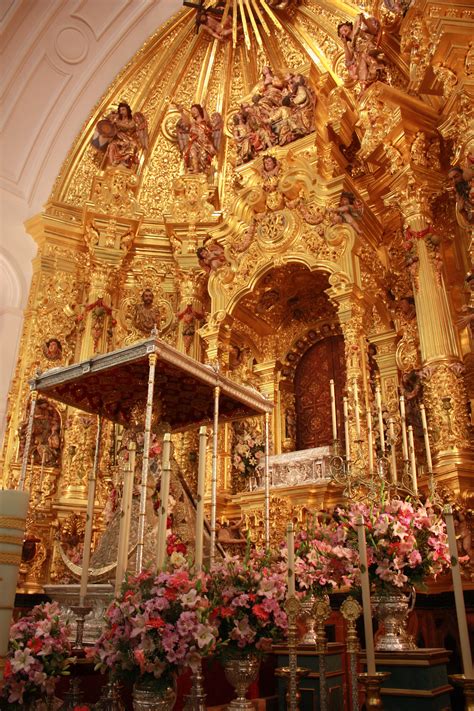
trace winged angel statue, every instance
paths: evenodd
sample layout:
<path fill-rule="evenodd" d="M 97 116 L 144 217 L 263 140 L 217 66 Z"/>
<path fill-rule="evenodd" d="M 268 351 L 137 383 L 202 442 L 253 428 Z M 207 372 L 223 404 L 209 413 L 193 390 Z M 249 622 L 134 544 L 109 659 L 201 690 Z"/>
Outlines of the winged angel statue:
<path fill-rule="evenodd" d="M 210 118 L 205 108 L 200 104 L 193 104 L 189 112 L 181 105 L 177 106 L 181 114 L 176 126 L 176 133 L 180 152 L 183 159 L 186 172 L 195 174 L 200 173 L 210 174 L 212 158 L 218 153 L 221 142 L 223 127 L 222 115 L 216 112 L 212 114 Z"/>
<path fill-rule="evenodd" d="M 148 129 L 146 117 L 140 112 L 133 113 L 129 105 L 125 102 L 120 102 L 116 111 L 110 113 L 97 123 L 91 142 L 94 148 L 104 154 L 103 167 L 111 166 L 115 167 L 122 166 L 132 170 L 138 165 L 140 152 L 148 149 Z"/>

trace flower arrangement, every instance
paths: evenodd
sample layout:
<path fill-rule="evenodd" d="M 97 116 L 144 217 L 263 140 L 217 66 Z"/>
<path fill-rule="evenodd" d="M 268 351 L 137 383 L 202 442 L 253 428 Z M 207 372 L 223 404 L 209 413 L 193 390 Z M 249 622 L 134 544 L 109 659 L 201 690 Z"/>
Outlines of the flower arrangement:
<path fill-rule="evenodd" d="M 367 549 L 369 576 L 373 587 L 379 592 L 413 586 L 422 587 L 427 578 L 434 577 L 446 570 L 450 564 L 450 558 L 445 523 L 429 502 L 418 504 L 398 499 L 386 500 L 382 499 L 381 503 L 369 505 L 356 503 L 345 509 L 337 509 L 337 515 L 345 531 L 347 544 L 350 548 L 357 549 L 357 531 L 356 524 L 362 514 L 366 530 Z"/>
<path fill-rule="evenodd" d="M 184 667 L 194 668 L 199 658 L 212 652 L 216 646 L 218 630 L 215 622 L 209 619 L 210 609 L 207 594 L 208 577 L 203 573 L 193 576 L 184 566 L 155 574 L 145 570 L 137 576 L 128 578 L 122 587 L 119 597 L 110 604 L 105 616 L 105 629 L 88 655 L 96 659 L 96 669 L 110 669 L 117 678 L 153 685 L 157 691 L 172 685 L 173 675 Z"/>
<path fill-rule="evenodd" d="M 212 610 L 212 619 L 219 628 L 219 638 L 217 653 L 223 658 L 231 658 L 252 653 L 263 654 L 270 649 L 272 643 L 284 638 L 287 628 L 287 618 L 284 606 L 286 595 L 286 578 L 283 568 L 279 563 L 271 561 L 268 555 L 258 551 L 247 551 L 245 558 L 233 557 L 226 558 L 214 567 L 209 585 L 209 599 Z"/>
<path fill-rule="evenodd" d="M 321 596 L 342 587 L 353 585 L 357 572 L 357 552 L 347 545 L 347 530 L 333 519 L 323 514 L 309 521 L 307 526 L 296 533 L 295 540 L 295 580 L 297 593 L 302 599 L 311 595 Z"/>
<path fill-rule="evenodd" d="M 0 704 L 2 708 L 7 706 L 12 709 L 24 709 L 27 705 L 46 697 L 52 697 L 59 677 L 68 674 L 68 668 L 75 660 L 71 655 L 71 644 L 68 637 L 70 631 L 68 625 L 63 623 L 60 618 L 60 609 L 57 603 L 46 603 L 33 608 L 29 614 L 12 625 L 10 632 L 9 652 L 4 671 L 4 683 L 0 690 Z"/>
<path fill-rule="evenodd" d="M 235 441 L 233 451 L 233 464 L 236 471 L 248 478 L 255 475 L 255 470 L 264 455 L 264 445 L 262 437 L 256 430 L 247 428 L 244 426 L 235 431 Z"/>

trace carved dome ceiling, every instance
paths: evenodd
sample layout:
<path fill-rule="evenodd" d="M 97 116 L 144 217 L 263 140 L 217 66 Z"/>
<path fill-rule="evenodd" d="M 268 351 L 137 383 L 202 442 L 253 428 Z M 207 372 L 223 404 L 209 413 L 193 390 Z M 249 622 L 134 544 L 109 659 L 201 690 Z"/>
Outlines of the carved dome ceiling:
<path fill-rule="evenodd" d="M 361 9 L 373 12 L 374 8 L 364 8 L 342 2 L 335 3 L 304 0 L 295 6 L 262 14 L 262 2 L 253 2 L 254 12 L 240 30 L 234 48 L 232 38 L 219 42 L 201 29 L 197 30 L 195 9 L 183 9 L 160 28 L 120 73 L 103 100 L 96 107 L 72 149 L 53 190 L 52 199 L 79 205 L 90 190 L 92 179 L 100 170 L 100 158 L 89 145 L 96 123 L 122 100 L 128 102 L 134 111 L 142 111 L 148 122 L 150 137 L 149 148 L 139 169 L 140 187 L 137 197 L 147 219 L 160 220 L 173 199 L 172 181 L 179 174 L 181 162 L 176 138 L 177 104 L 189 108 L 194 101 L 205 106 L 209 114 L 220 112 L 224 119 L 224 146 L 220 153 L 218 172 L 218 187 L 222 207 L 228 202 L 235 161 L 235 151 L 231 137 L 232 118 L 244 98 L 249 96 L 260 80 L 263 67 L 269 65 L 275 73 L 284 76 L 288 71 L 306 75 L 319 96 L 326 96 L 325 110 L 316 115 L 317 133 L 315 140 L 328 144 L 327 118 L 328 94 L 339 85 L 349 86 L 342 44 L 337 35 L 337 26 L 341 21 L 354 19 Z M 406 75 L 404 63 L 394 47 L 392 37 L 384 33 L 380 46 L 390 59 L 392 84 L 404 85 Z M 242 13 L 242 2 L 238 0 L 237 5 Z"/>

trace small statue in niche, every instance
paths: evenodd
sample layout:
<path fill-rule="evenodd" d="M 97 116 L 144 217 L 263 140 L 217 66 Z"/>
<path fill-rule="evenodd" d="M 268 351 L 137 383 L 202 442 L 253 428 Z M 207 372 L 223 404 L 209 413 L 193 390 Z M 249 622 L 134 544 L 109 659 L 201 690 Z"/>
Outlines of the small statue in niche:
<path fill-rule="evenodd" d="M 239 112 L 233 116 L 233 135 L 236 146 L 237 159 L 236 164 L 238 165 L 247 162 L 253 158 L 255 154 L 255 148 L 251 139 L 252 137 L 250 128 L 243 115 Z"/>
<path fill-rule="evenodd" d="M 470 224 L 474 224 L 474 191 L 473 182 L 474 172 L 472 168 L 468 167 L 464 169 L 459 166 L 452 166 L 448 173 L 448 177 L 456 194 L 456 203 L 458 211 L 463 218 Z"/>
<path fill-rule="evenodd" d="M 205 272 L 209 274 L 210 272 L 214 271 L 227 264 L 223 246 L 212 240 L 206 240 L 202 247 L 198 248 L 196 253 L 198 258 L 199 264 Z"/>
<path fill-rule="evenodd" d="M 337 28 L 338 35 L 343 42 L 346 66 L 350 76 L 354 82 L 358 81 L 363 92 L 371 83 L 377 80 L 383 80 L 385 76 L 385 63 L 381 52 L 378 46 L 381 34 L 381 23 L 374 17 L 366 17 L 361 13 L 357 17 L 354 23 L 347 21 L 340 23 Z"/>
<path fill-rule="evenodd" d="M 202 173 L 210 174 L 212 159 L 217 155 L 220 145 L 223 126 L 222 116 L 216 112 L 209 118 L 206 110 L 199 104 L 193 104 L 189 112 L 181 106 L 176 107 L 181 111 L 181 116 L 176 125 L 178 143 L 186 171 L 192 174 Z"/>
<path fill-rule="evenodd" d="M 142 293 L 141 298 L 142 303 L 136 305 L 134 309 L 132 322 L 135 328 L 141 332 L 149 335 L 154 328 L 160 329 L 160 321 L 161 323 L 160 311 L 158 307 L 154 305 L 154 296 L 153 292 L 150 288 L 146 288 Z"/>
<path fill-rule="evenodd" d="M 116 167 L 120 166 L 132 169 L 138 165 L 140 150 L 148 149 L 148 130 L 146 118 L 141 112 L 133 113 L 127 102 L 120 102 L 116 111 L 109 114 L 97 124 L 91 143 L 98 150 L 105 153 L 104 160 L 104 166 Z"/>
<path fill-rule="evenodd" d="M 177 314 L 179 320 L 182 321 L 182 332 L 186 353 L 188 353 L 192 345 L 196 331 L 196 324 L 203 320 L 204 320 L 204 314 L 195 310 L 191 303 L 188 303 L 184 309 Z"/>
<path fill-rule="evenodd" d="M 351 192 L 342 192 L 340 197 L 339 206 L 330 212 L 333 224 L 337 224 L 346 223 L 352 226 L 355 231 L 359 234 L 361 234 L 362 230 L 358 223 L 362 218 L 363 214 L 363 203 Z"/>
<path fill-rule="evenodd" d="M 413 427 L 414 436 L 421 439 L 423 438 L 423 426 L 419 406 L 422 402 L 423 392 L 423 386 L 419 371 L 415 369 L 402 374 L 400 387 L 401 393 L 404 397 L 406 410 L 406 418 L 407 424 Z"/>
<path fill-rule="evenodd" d="M 290 440 L 294 443 L 296 440 L 296 415 L 295 410 L 293 406 L 289 406 L 286 410 L 285 415 L 285 438 Z"/>
<path fill-rule="evenodd" d="M 401 298 L 398 302 L 396 307 L 397 315 L 404 321 L 411 321 L 416 318 L 416 310 L 414 301 L 413 297 L 407 296 Z"/>
<path fill-rule="evenodd" d="M 373 394 L 375 394 L 376 389 L 377 385 L 380 380 L 380 370 L 378 364 L 376 360 L 377 350 L 377 345 L 369 343 L 368 348 L 368 357 L 369 379 L 369 383 Z"/>
<path fill-rule="evenodd" d="M 53 361 L 61 360 L 63 354 L 61 341 L 56 338 L 51 338 L 43 344 L 42 350 L 44 355 L 48 360 Z"/>

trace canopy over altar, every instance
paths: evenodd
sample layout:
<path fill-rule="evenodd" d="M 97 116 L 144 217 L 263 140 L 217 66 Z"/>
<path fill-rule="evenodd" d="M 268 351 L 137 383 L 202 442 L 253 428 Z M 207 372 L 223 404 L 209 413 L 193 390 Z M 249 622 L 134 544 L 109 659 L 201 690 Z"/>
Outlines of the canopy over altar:
<path fill-rule="evenodd" d="M 200 363 L 156 337 L 152 337 L 136 344 L 65 367 L 52 369 L 36 376 L 30 383 L 31 389 L 59 401 L 90 413 L 97 414 L 125 426 L 130 426 L 133 412 L 141 406 L 144 414 L 147 399 L 149 360 L 150 354 L 155 354 L 157 359 L 154 381 L 153 401 L 159 403 L 160 419 L 168 423 L 171 431 L 184 431 L 214 421 L 214 389 L 219 386 L 219 420 L 228 421 L 271 412 L 273 404 L 256 390 L 233 381 L 219 373 L 213 366 Z"/>

